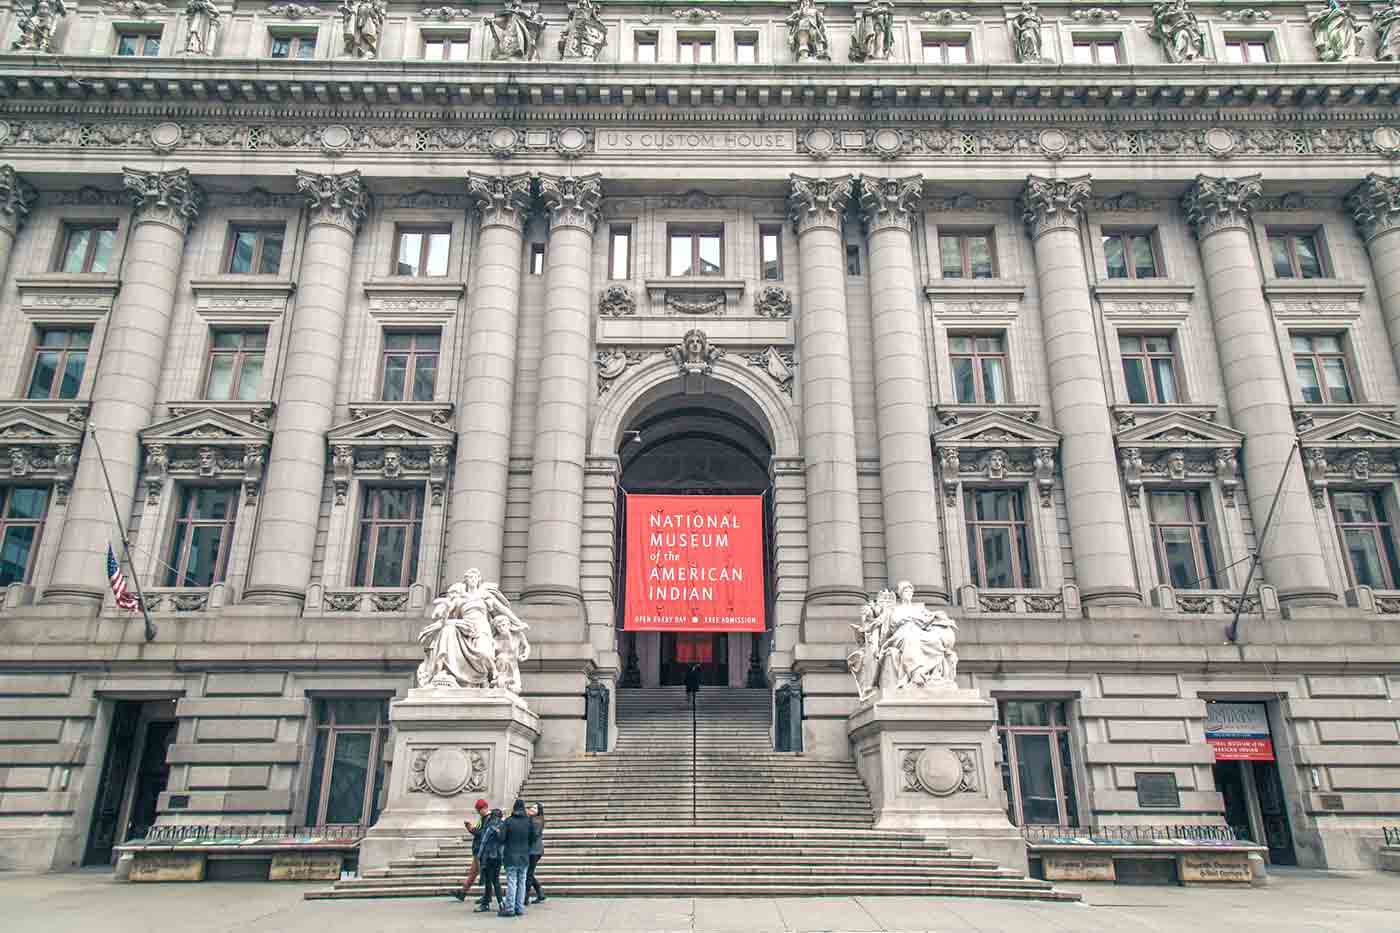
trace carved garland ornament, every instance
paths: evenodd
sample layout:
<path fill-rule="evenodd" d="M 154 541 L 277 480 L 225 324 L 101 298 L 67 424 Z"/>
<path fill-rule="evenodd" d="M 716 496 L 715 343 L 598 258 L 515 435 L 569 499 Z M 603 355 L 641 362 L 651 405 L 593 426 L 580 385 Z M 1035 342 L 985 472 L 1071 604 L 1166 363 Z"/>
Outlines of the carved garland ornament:
<path fill-rule="evenodd" d="M 953 749 L 942 746 L 904 752 L 901 763 L 905 791 L 921 791 L 937 797 L 944 797 L 962 793 L 978 793 L 980 784 L 977 762 L 977 751 L 973 749 Z"/>
<path fill-rule="evenodd" d="M 408 792 L 413 793 L 429 793 L 442 797 L 451 797 L 461 793 L 477 793 L 486 791 L 489 777 L 488 751 L 449 747 L 415 748 L 411 759 Z"/>

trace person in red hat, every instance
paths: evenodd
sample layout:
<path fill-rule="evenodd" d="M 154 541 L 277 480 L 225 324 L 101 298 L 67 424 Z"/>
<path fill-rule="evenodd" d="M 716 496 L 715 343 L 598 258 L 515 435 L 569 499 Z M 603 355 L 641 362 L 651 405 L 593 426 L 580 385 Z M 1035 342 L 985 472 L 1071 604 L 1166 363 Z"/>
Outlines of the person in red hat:
<path fill-rule="evenodd" d="M 479 875 L 481 866 L 480 853 L 481 832 L 486 822 L 490 809 L 488 802 L 484 799 L 479 799 L 474 803 L 475 819 L 469 819 L 463 822 L 472 837 L 472 858 L 469 874 L 465 881 L 461 891 L 453 891 L 453 897 L 460 901 L 464 901 L 469 894 Z"/>

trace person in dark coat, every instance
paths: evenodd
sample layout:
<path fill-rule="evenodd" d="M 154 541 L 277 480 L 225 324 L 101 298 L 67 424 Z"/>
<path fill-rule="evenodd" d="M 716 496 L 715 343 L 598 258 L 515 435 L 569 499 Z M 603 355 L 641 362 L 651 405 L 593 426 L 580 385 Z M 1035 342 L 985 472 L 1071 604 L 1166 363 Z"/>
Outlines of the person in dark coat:
<path fill-rule="evenodd" d="M 527 814 L 524 801 L 518 798 L 513 805 L 511 815 L 504 823 L 504 857 L 503 862 L 507 875 L 506 898 L 499 913 L 500 916 L 519 916 L 525 913 L 526 880 L 528 875 L 530 850 L 538 838 L 539 829 Z"/>
<path fill-rule="evenodd" d="M 481 874 L 483 881 L 483 895 L 476 908 L 477 913 L 489 911 L 493 892 L 499 907 L 503 908 L 505 904 L 500 879 L 504 850 L 504 832 L 505 824 L 502 811 L 498 808 L 491 811 L 481 832 L 480 843 Z"/>
<path fill-rule="evenodd" d="M 701 684 L 701 671 L 698 664 L 691 664 L 686 673 L 684 681 L 687 695 L 692 697 L 699 692 Z"/>
<path fill-rule="evenodd" d="M 453 896 L 459 901 L 464 901 L 479 876 L 480 868 L 480 836 L 489 816 L 489 803 L 484 799 L 478 799 L 474 804 L 475 818 L 465 821 L 465 825 L 471 835 L 472 843 L 472 859 L 468 877 L 465 881 L 461 891 L 453 892 Z"/>
<path fill-rule="evenodd" d="M 529 892 L 533 891 L 535 904 L 541 903 L 545 898 L 536 876 L 537 866 L 544 853 L 543 835 L 545 827 L 545 815 L 542 803 L 538 802 L 527 808 L 527 814 L 535 824 L 538 830 L 538 834 L 529 851 L 529 860 L 526 886 L 527 890 L 526 903 L 529 904 Z"/>

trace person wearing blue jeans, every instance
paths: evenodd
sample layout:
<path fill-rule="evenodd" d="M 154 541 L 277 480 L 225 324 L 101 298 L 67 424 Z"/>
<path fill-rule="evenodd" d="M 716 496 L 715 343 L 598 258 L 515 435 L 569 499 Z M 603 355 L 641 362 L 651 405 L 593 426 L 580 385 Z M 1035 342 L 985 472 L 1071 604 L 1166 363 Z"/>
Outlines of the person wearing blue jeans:
<path fill-rule="evenodd" d="M 510 817 L 504 823 L 504 864 L 507 876 L 506 899 L 502 902 L 499 916 L 522 916 L 525 912 L 526 883 L 528 874 L 530 848 L 537 843 L 540 830 L 537 823 L 528 817 L 523 800 L 517 799 L 514 803 Z"/>

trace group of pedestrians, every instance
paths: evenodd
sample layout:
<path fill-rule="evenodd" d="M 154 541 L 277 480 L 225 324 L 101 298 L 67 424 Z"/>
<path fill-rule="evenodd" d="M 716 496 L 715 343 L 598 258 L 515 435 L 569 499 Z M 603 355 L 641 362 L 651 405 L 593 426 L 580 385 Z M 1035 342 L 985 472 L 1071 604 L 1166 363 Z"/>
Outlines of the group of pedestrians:
<path fill-rule="evenodd" d="M 516 799 L 508 818 L 499 808 L 491 809 L 487 801 L 482 799 L 475 802 L 476 817 L 465 822 L 472 839 L 472 860 L 470 872 L 461 890 L 452 893 L 460 901 L 465 901 L 478 877 L 482 879 L 483 893 L 476 906 L 476 912 L 489 912 L 494 895 L 499 917 L 523 916 L 532 892 L 536 905 L 546 899 L 536 877 L 536 868 L 543 854 L 545 818 L 543 804 L 535 803 L 527 808 L 523 800 Z M 503 892 L 501 883 L 502 870 L 507 880 Z"/>

